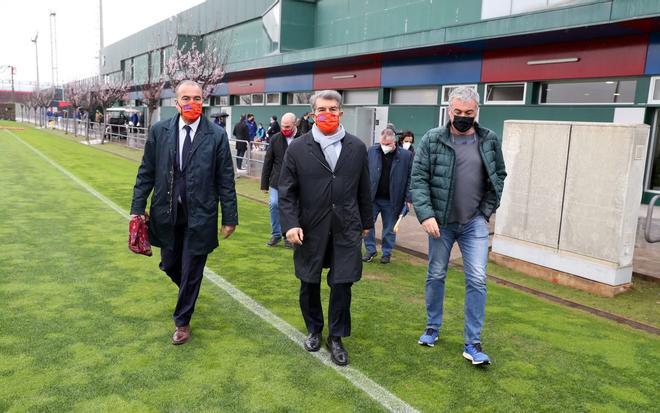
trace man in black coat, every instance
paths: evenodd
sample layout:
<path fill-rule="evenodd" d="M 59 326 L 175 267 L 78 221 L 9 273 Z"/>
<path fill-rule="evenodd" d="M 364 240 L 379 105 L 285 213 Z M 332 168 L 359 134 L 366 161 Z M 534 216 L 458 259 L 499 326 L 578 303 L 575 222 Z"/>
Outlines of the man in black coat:
<path fill-rule="evenodd" d="M 141 216 L 144 220 L 147 198 L 152 194 L 150 212 L 149 233 L 151 244 L 161 248 L 161 261 L 159 266 L 179 288 L 177 304 L 173 316 L 176 328 L 172 340 L 172 344 L 184 344 L 190 337 L 190 321 L 200 289 L 204 268 L 208 254 L 218 246 L 218 201 L 222 208 L 222 234 L 225 239 L 232 234 L 238 222 L 233 166 L 226 132 L 202 115 L 202 88 L 194 81 L 183 81 L 176 87 L 176 104 L 180 115 L 157 123 L 150 129 L 134 188 L 131 210 L 132 217 Z"/>
<path fill-rule="evenodd" d="M 278 182 L 285 153 L 290 143 L 300 135 L 296 126 L 296 116 L 292 113 L 287 113 L 282 116 L 281 130 L 272 136 L 264 161 L 261 178 L 261 190 L 269 193 L 269 207 L 271 227 L 271 238 L 266 245 L 271 247 L 276 245 L 281 241 L 282 233 L 280 222 L 278 203 Z M 291 244 L 285 239 L 285 247 L 292 248 Z"/>
<path fill-rule="evenodd" d="M 233 136 L 236 140 L 235 146 L 236 148 L 236 161 L 237 169 L 242 169 L 242 162 L 248 147 L 249 133 L 249 129 L 246 123 L 246 114 L 242 114 L 239 121 L 234 125 L 233 132 Z"/>
<path fill-rule="evenodd" d="M 348 365 L 348 354 L 343 346 L 342 338 L 351 335 L 350 305 L 352 284 L 360 280 L 362 272 L 361 249 L 362 239 L 374 225 L 366 147 L 359 138 L 347 133 L 339 122 L 341 115 L 341 95 L 335 91 L 327 90 L 316 93 L 310 100 L 314 112 L 315 124 L 310 132 L 293 141 L 287 150 L 278 185 L 281 223 L 288 240 L 295 245 L 294 256 L 295 275 L 301 280 L 300 305 L 309 335 L 304 342 L 304 348 L 308 351 L 319 351 L 324 321 L 320 295 L 321 272 L 323 268 L 331 268 L 326 277 L 330 290 L 328 346 L 333 362 L 339 365 Z"/>

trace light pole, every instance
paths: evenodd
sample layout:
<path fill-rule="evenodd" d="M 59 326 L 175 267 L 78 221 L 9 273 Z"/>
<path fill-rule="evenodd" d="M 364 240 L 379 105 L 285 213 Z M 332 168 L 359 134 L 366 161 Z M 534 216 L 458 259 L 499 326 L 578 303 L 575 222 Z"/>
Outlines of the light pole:
<path fill-rule="evenodd" d="M 35 46 L 36 69 L 36 91 L 38 92 L 40 88 L 39 80 L 39 76 L 38 55 L 38 32 L 37 32 L 31 42 L 33 42 Z"/>
<path fill-rule="evenodd" d="M 103 59 L 103 49 L 104 45 L 103 32 L 103 11 L 102 0 L 99 0 L 99 36 L 100 40 L 99 57 L 99 80 L 101 83 L 102 79 Z"/>

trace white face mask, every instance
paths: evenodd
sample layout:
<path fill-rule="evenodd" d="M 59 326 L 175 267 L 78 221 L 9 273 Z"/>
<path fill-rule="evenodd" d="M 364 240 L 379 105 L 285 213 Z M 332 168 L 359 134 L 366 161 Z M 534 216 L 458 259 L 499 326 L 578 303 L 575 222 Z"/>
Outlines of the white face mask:
<path fill-rule="evenodd" d="M 409 150 L 409 149 L 411 146 L 411 142 L 404 142 L 402 146 L 404 149 Z"/>
<path fill-rule="evenodd" d="M 381 143 L 381 148 L 384 154 L 386 154 L 390 153 L 393 149 L 392 147 L 387 145 L 382 145 Z"/>

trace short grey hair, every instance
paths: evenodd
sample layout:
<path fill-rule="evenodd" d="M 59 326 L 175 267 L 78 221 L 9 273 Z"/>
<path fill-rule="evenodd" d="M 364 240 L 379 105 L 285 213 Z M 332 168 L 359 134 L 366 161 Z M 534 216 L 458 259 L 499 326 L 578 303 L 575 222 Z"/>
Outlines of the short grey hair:
<path fill-rule="evenodd" d="M 200 89 L 203 95 L 203 89 L 200 84 L 195 81 L 191 80 L 183 80 L 176 86 L 175 91 L 175 95 L 178 99 L 180 88 L 186 86 L 195 86 Z"/>
<path fill-rule="evenodd" d="M 459 100 L 465 102 L 474 101 L 479 108 L 480 96 L 473 87 L 464 86 L 460 86 L 451 91 L 449 96 L 449 100 L 450 106 L 452 105 L 454 100 Z"/>
<path fill-rule="evenodd" d="M 381 138 L 385 138 L 387 140 L 391 140 L 395 141 L 396 140 L 396 136 L 393 130 L 389 128 L 386 128 L 381 131 Z"/>
<path fill-rule="evenodd" d="M 281 118 L 281 121 L 284 122 L 286 118 L 290 118 L 293 119 L 294 125 L 297 120 L 297 118 L 295 114 L 290 112 L 283 114 Z"/>
<path fill-rule="evenodd" d="M 333 100 L 337 101 L 340 109 L 342 105 L 342 97 L 340 93 L 335 90 L 321 90 L 323 91 L 318 91 L 311 96 L 310 101 L 310 106 L 315 113 L 316 107 L 316 102 L 318 99 Z"/>

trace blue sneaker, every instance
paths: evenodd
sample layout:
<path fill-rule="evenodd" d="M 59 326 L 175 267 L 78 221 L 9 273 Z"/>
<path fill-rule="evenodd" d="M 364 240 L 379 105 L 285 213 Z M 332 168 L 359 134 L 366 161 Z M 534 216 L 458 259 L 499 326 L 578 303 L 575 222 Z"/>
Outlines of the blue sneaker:
<path fill-rule="evenodd" d="M 490 364 L 492 363 L 488 355 L 483 352 L 480 342 L 473 344 L 465 344 L 463 354 L 464 358 L 471 361 L 473 365 Z"/>
<path fill-rule="evenodd" d="M 437 343 L 438 340 L 438 336 L 439 334 L 437 330 L 431 328 L 427 328 L 425 332 L 421 335 L 418 341 L 418 344 L 433 347 L 436 341 Z"/>

